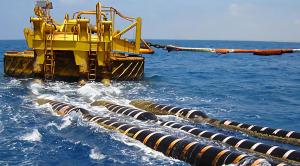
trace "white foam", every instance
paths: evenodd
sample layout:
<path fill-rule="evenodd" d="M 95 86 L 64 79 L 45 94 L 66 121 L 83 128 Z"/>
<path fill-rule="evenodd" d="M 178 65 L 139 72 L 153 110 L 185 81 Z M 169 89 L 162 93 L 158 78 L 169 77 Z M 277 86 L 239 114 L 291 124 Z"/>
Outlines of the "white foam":
<path fill-rule="evenodd" d="M 122 93 L 121 88 L 120 86 L 116 86 L 112 85 L 108 87 L 107 87 L 100 83 L 88 83 L 77 90 L 77 93 L 84 97 L 88 97 L 91 101 L 94 101 L 98 99 L 113 99 L 117 97 Z"/>
<path fill-rule="evenodd" d="M 55 126 L 58 130 L 62 130 L 62 129 L 66 128 L 72 124 L 71 118 L 68 116 L 66 117 L 65 117 L 61 120 L 63 120 L 63 123 L 60 125 L 56 124 L 58 123 L 51 122 L 46 125 L 47 127 L 51 126 Z"/>
<path fill-rule="evenodd" d="M 238 164 L 240 166 L 245 166 L 249 165 L 250 161 L 254 161 L 250 158 L 249 158 L 247 159 L 246 159 Z M 257 165 L 258 166 L 271 166 L 271 165 L 267 160 L 263 160 L 262 162 Z"/>
<path fill-rule="evenodd" d="M 16 114 L 11 117 L 8 117 L 16 123 L 19 124 L 20 122 L 21 117 L 22 118 L 20 114 L 18 113 Z"/>
<path fill-rule="evenodd" d="M 30 87 L 36 92 L 38 98 L 44 98 L 57 101 L 66 102 L 79 107 L 87 109 L 93 113 L 102 116 L 110 116 L 120 118 L 133 124 L 137 124 L 149 127 L 149 125 L 133 120 L 129 118 L 128 119 L 121 115 L 110 114 L 106 108 L 100 107 L 90 107 L 86 102 L 94 101 L 99 99 L 111 101 L 123 105 L 129 105 L 130 100 L 124 98 L 123 90 L 128 94 L 137 94 L 141 91 L 143 91 L 147 88 L 142 84 L 135 84 L 124 85 L 120 83 L 115 84 L 108 87 L 103 86 L 101 83 L 89 83 L 81 87 L 79 86 L 70 84 L 70 85 L 58 82 L 50 83 L 48 85 L 34 84 Z M 94 129 L 99 132 L 109 132 L 112 138 L 118 141 L 122 142 L 127 145 L 137 147 L 140 149 L 137 155 L 143 161 L 147 164 L 154 159 L 162 160 L 165 165 L 169 165 L 180 161 L 166 157 L 161 153 L 155 151 L 149 148 L 141 143 L 121 134 L 113 132 L 107 130 L 102 127 L 92 123 L 87 123 L 80 118 L 77 119 L 78 125 L 86 126 L 90 126 Z M 72 121 L 72 117 L 66 116 L 63 120 L 62 124 L 58 123 L 51 122 L 46 126 L 55 126 L 59 131 L 71 125 Z M 98 160 L 103 160 L 106 156 L 102 154 L 99 150 L 95 149 L 91 149 L 89 156 L 91 159 Z M 22 136 L 23 140 L 35 140 L 31 138 L 36 134 L 30 133 Z M 41 107 L 43 107 L 48 109 L 52 107 L 48 103 Z"/>
<path fill-rule="evenodd" d="M 69 118 L 71 117 L 64 117 L 63 119 L 63 123 L 61 125 L 58 129 L 61 130 L 71 125 L 72 123 L 71 119 Z"/>
<path fill-rule="evenodd" d="M 21 81 L 16 79 L 11 80 L 8 84 L 8 85 L 13 86 L 20 86 L 21 85 Z"/>
<path fill-rule="evenodd" d="M 140 142 L 126 136 L 122 134 L 118 133 L 115 133 L 111 134 L 111 136 L 114 140 L 119 141 L 129 146 L 131 146 L 139 148 L 142 152 L 143 153 L 147 155 L 140 158 L 145 162 L 152 160 L 154 159 L 152 158 L 159 159 L 157 160 L 161 159 L 168 163 L 168 164 L 172 164 L 180 162 L 180 161 L 176 159 L 170 158 L 161 153 L 162 152 L 155 151 L 152 149 L 146 146 Z"/>
<path fill-rule="evenodd" d="M 30 88 L 33 94 L 38 95 L 40 95 L 40 92 L 38 92 L 44 88 L 41 83 L 32 83 L 30 86 Z"/>
<path fill-rule="evenodd" d="M 78 92 L 80 95 L 89 97 L 93 99 L 97 96 L 101 94 L 89 84 L 87 84 L 78 89 Z"/>
<path fill-rule="evenodd" d="M 47 89 L 52 91 L 57 92 L 64 94 L 64 93 L 73 92 L 75 87 L 76 86 L 72 86 L 74 85 L 69 83 L 64 82 L 60 82 L 56 81 L 57 82 L 51 82 L 47 84 Z"/>
<path fill-rule="evenodd" d="M 100 150 L 95 149 L 91 149 L 89 156 L 91 159 L 96 160 L 103 160 L 106 156 L 99 151 Z"/>
<path fill-rule="evenodd" d="M 39 129 L 34 129 L 32 132 L 28 133 L 27 133 L 24 135 L 20 137 L 20 140 L 32 142 L 40 142 L 42 137 L 42 136 L 38 130 Z"/>
<path fill-rule="evenodd" d="M 121 91 L 120 87 L 112 85 L 111 87 L 110 85 L 110 89 L 109 87 L 108 92 L 112 94 L 113 95 L 118 96 L 122 93 L 122 89 Z"/>
<path fill-rule="evenodd" d="M 16 87 L 20 87 L 21 85 L 21 81 L 16 79 L 12 79 L 14 80 L 11 80 L 7 83 L 1 83 L 2 86 L 0 86 L 0 89 L 8 89 Z"/>

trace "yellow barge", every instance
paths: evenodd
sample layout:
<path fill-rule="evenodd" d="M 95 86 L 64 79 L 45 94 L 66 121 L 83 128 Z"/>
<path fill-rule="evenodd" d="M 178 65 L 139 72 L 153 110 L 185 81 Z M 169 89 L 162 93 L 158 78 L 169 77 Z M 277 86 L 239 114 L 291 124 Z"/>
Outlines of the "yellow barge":
<path fill-rule="evenodd" d="M 24 28 L 24 34 L 29 50 L 23 52 L 9 51 L 4 54 L 4 70 L 6 75 L 17 77 L 33 77 L 42 78 L 49 81 L 57 79 L 61 79 L 65 80 L 72 79 L 92 81 L 101 81 L 106 84 L 113 80 L 139 80 L 143 77 L 144 71 L 144 59 L 140 54 L 151 54 L 154 52 L 141 37 L 142 25 L 142 20 L 140 17 L 134 18 L 125 16 L 114 8 L 102 6 L 100 2 L 96 4 L 95 10 L 87 11 L 79 11 L 73 14 L 72 18 L 66 13 L 63 23 L 57 23 L 51 16 L 50 11 L 53 7 L 52 3 L 48 0 L 37 0 L 34 10 L 36 16 L 29 19 L 32 24 L 32 28 Z M 115 21 L 120 18 L 128 22 L 129 26 L 121 30 L 117 30 Z M 126 39 L 125 36 L 130 30 L 134 35 L 134 39 L 130 40 Z M 88 19 L 83 16 L 90 16 Z M 94 21 L 91 17 L 95 17 Z"/>

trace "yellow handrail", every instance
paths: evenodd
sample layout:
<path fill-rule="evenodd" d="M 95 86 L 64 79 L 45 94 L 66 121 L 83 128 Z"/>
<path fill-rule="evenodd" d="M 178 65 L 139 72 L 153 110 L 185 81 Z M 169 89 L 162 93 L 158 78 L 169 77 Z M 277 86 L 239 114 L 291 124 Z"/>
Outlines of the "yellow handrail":
<path fill-rule="evenodd" d="M 136 21 L 135 23 L 134 23 L 130 25 L 126 28 L 122 30 L 122 31 L 115 35 L 114 34 L 114 38 L 119 38 L 119 37 L 127 32 L 133 28 L 136 27 L 137 23 Z"/>

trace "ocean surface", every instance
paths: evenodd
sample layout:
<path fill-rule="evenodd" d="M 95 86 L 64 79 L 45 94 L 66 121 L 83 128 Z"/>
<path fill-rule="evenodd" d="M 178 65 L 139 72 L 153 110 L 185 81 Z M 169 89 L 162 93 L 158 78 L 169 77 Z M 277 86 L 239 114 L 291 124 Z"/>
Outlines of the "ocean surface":
<path fill-rule="evenodd" d="M 90 107 L 90 103 L 98 99 L 104 99 L 113 101 L 117 103 L 127 105 L 131 99 L 146 99 L 156 101 L 163 104 L 169 104 L 202 110 L 212 117 L 223 119 L 230 119 L 241 122 L 291 130 L 300 131 L 300 54 L 288 54 L 280 56 L 265 57 L 255 56 L 251 54 L 230 54 L 224 56 L 208 53 L 180 52 L 173 52 L 169 53 L 158 49 L 154 55 L 146 55 L 145 76 L 143 81 L 135 82 L 113 82 L 112 87 L 105 87 L 98 83 L 90 83 L 82 87 L 75 83 L 58 82 L 48 83 L 40 83 L 32 79 L 18 79 L 4 76 L 3 69 L 3 53 L 8 50 L 26 50 L 26 41 L 0 41 L 0 165 L 126 165 L 130 166 L 149 165 L 187 165 L 183 162 L 168 158 L 159 153 L 155 152 L 141 144 L 116 132 L 110 131 L 86 122 L 75 116 L 61 117 L 55 116 L 47 106 L 37 106 L 34 101 L 38 98 L 48 98 L 70 103 L 90 110 L 95 113 L 105 114 L 149 128 L 160 131 L 166 130 L 151 124 L 139 123 L 132 119 L 112 114 L 102 107 Z M 259 42 L 203 41 L 152 40 L 153 43 L 170 44 L 193 47 L 250 48 L 300 48 L 300 43 Z M 222 132 L 240 137 L 299 150 L 299 148 L 256 138 L 237 132 Z M 172 134 L 199 141 L 203 143 L 221 146 L 214 143 L 171 130 Z M 195 124 L 170 116 L 163 116 L 164 119 L 174 120 L 212 130 L 220 131 L 205 125 Z"/>

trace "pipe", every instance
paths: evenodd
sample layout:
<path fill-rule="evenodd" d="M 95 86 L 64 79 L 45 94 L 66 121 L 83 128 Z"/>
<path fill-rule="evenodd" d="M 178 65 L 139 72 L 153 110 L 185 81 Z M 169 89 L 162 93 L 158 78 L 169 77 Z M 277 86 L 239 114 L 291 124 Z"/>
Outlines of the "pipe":
<path fill-rule="evenodd" d="M 52 108 L 58 115 L 63 116 L 67 115 L 73 112 L 82 114 L 84 120 L 95 123 L 106 128 L 111 130 L 115 130 L 136 140 L 139 141 L 150 148 L 166 155 L 166 156 L 181 160 L 191 164 L 191 165 L 220 166 L 226 164 L 236 164 L 248 160 L 246 165 L 253 166 L 259 165 L 265 162 L 267 160 L 260 158 L 255 158 L 242 154 L 236 152 L 232 152 L 228 150 L 218 148 L 211 146 L 201 144 L 197 142 L 193 142 L 189 140 L 182 139 L 169 135 L 157 132 L 154 132 L 148 129 L 144 129 L 137 126 L 126 123 L 120 122 L 114 119 L 108 117 L 94 116 L 90 114 L 87 110 L 67 104 L 55 101 L 49 100 L 40 99 L 37 101 L 39 105 L 46 104 L 50 104 Z M 274 162 L 270 162 L 272 166 L 278 165 Z M 283 165 L 285 164 L 278 164 Z"/>
<path fill-rule="evenodd" d="M 152 49 L 144 48 L 140 48 L 139 51 L 140 54 L 154 54 L 154 51 Z"/>
<path fill-rule="evenodd" d="M 219 54 L 236 53 L 253 53 L 255 55 L 265 56 L 274 55 L 281 55 L 287 53 L 293 53 L 293 50 L 291 49 L 272 49 L 266 50 L 252 49 L 254 50 L 248 49 L 215 49 L 215 52 Z"/>
<path fill-rule="evenodd" d="M 176 107 L 167 105 L 163 105 L 141 100 L 133 100 L 130 104 L 138 108 L 160 115 L 175 115 L 187 119 L 197 122 L 203 123 L 207 123 L 213 126 L 227 129 L 238 130 L 257 137 L 261 137 L 274 140 L 297 145 L 300 145 L 300 133 L 295 131 L 288 131 L 280 129 L 276 129 L 247 124 L 235 122 L 228 120 L 222 120 L 214 119 L 209 117 L 204 113 L 202 111 Z"/>
<path fill-rule="evenodd" d="M 285 149 L 277 146 L 273 146 L 259 142 L 256 142 L 245 139 L 241 139 L 233 136 L 223 135 L 225 134 L 211 132 L 206 130 L 202 130 L 198 128 L 196 128 L 192 126 L 187 126 L 170 121 L 165 121 L 167 122 L 162 122 L 160 125 L 183 131 L 201 138 L 205 138 L 229 145 L 252 153 L 254 152 L 260 155 L 270 157 L 276 160 L 289 163 L 289 164 L 300 165 L 300 152 L 292 149 Z"/>
<path fill-rule="evenodd" d="M 204 130 L 199 129 L 192 126 L 187 126 L 171 121 L 163 121 L 159 120 L 159 124 L 162 126 L 180 130 L 196 136 L 202 138 L 213 140 L 225 144 L 253 153 L 254 152 L 260 155 L 274 158 L 274 159 L 291 164 L 300 165 L 300 152 L 295 150 L 285 149 L 277 146 L 273 146 L 265 144 L 258 142 L 254 142 L 246 139 L 242 139 L 232 136 L 225 135 L 220 133 L 216 133 Z M 121 114 L 133 117 L 139 120 L 141 119 L 136 115 L 143 111 L 129 107 L 119 105 L 104 101 L 97 101 L 93 103 L 92 102 L 92 106 L 102 106 L 106 107 L 110 111 L 119 114 Z M 152 119 L 147 119 L 150 120 Z"/>
<path fill-rule="evenodd" d="M 296 53 L 300 53 L 300 49 L 293 49 L 293 52 Z"/>
<path fill-rule="evenodd" d="M 93 103 L 90 105 L 95 106 L 102 106 L 106 107 L 109 111 L 114 112 L 120 114 L 126 115 L 134 118 L 138 120 L 145 121 L 157 121 L 157 118 L 153 113 L 147 112 L 140 110 L 135 109 L 128 107 L 126 107 L 114 104 L 110 102 L 104 101 L 97 101 Z"/>
<path fill-rule="evenodd" d="M 97 14 L 96 11 L 80 11 L 73 14 L 73 19 L 78 19 L 82 16 L 80 15 L 96 15 Z M 106 19 L 106 14 L 102 12 L 101 15 L 105 17 Z"/>
<path fill-rule="evenodd" d="M 140 48 L 139 52 L 141 53 L 139 54 L 154 54 L 154 51 L 148 44 L 145 40 L 141 38 L 142 43 L 145 45 L 145 48 Z"/>
<path fill-rule="evenodd" d="M 112 7 L 102 7 L 104 8 L 108 8 L 113 11 L 119 16 L 124 19 L 128 21 L 132 21 L 131 22 L 136 19 L 134 17 L 130 17 L 126 16 L 121 13 L 116 9 Z"/>
<path fill-rule="evenodd" d="M 158 48 L 163 48 L 167 50 L 168 52 L 175 51 L 183 51 L 202 52 L 208 52 L 221 54 L 236 53 L 253 53 L 254 55 L 265 56 L 276 55 L 280 55 L 288 53 L 294 53 L 299 52 L 299 49 L 269 49 L 265 50 L 255 49 L 236 49 L 218 48 L 199 48 L 183 47 L 179 47 L 171 45 L 163 46 L 157 45 L 161 47 Z"/>

